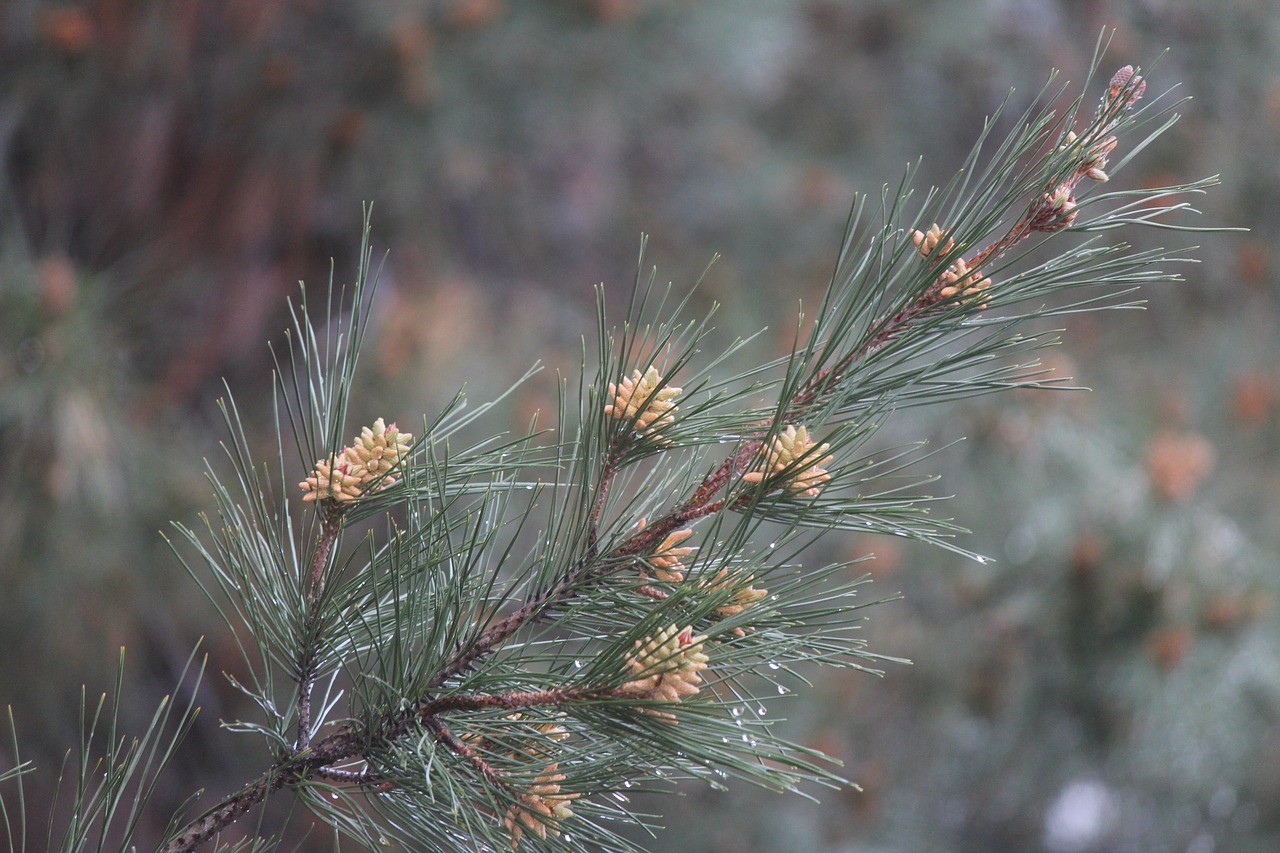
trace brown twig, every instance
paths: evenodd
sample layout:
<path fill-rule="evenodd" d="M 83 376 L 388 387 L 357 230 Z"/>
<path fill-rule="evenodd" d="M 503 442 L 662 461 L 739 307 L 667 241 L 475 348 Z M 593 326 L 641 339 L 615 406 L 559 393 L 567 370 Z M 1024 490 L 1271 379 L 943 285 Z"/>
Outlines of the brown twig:
<path fill-rule="evenodd" d="M 588 521 L 588 556 L 593 556 L 597 553 L 599 527 L 603 514 L 612 480 L 617 468 L 616 447 L 608 455 L 599 479 L 596 497 L 591 510 Z"/>
<path fill-rule="evenodd" d="M 211 839 L 265 799 L 272 792 L 284 786 L 288 780 L 288 776 L 273 769 L 259 779 L 229 797 L 216 807 L 188 825 L 159 850 L 163 853 L 188 853 Z"/>
<path fill-rule="evenodd" d="M 327 767 L 321 767 L 312 772 L 311 778 L 322 779 L 335 782 L 363 787 L 381 786 L 384 781 L 381 777 L 367 770 L 351 770 Z"/>
<path fill-rule="evenodd" d="M 473 747 L 453 733 L 444 721 L 434 715 L 422 715 L 422 722 L 435 734 L 437 739 L 474 766 L 491 785 L 507 787 L 499 772 Z"/>
<path fill-rule="evenodd" d="M 341 530 L 341 522 L 346 509 L 341 503 L 326 500 L 321 511 L 321 529 L 309 568 L 307 594 L 310 608 L 308 619 L 313 625 L 318 618 L 325 581 L 324 570 L 328 566 L 334 545 Z M 312 711 L 311 702 L 315 676 L 314 660 L 304 662 L 298 675 L 299 682 L 298 719 L 296 747 L 300 752 L 309 746 L 312 730 Z"/>

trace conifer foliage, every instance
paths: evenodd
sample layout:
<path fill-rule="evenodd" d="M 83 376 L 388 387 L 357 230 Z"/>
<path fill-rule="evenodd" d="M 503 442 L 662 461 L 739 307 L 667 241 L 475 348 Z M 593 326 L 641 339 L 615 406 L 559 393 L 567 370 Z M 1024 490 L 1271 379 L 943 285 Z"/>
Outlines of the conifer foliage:
<path fill-rule="evenodd" d="M 725 365 L 751 341 L 707 354 L 711 316 L 688 321 L 689 302 L 641 268 L 619 321 L 600 290 L 596 346 L 585 348 L 580 379 L 563 382 L 555 417 L 518 435 L 479 433 L 484 414 L 501 400 L 470 409 L 461 397 L 421 424 L 348 410 L 377 277 L 367 220 L 358 275 L 349 292 L 332 286 L 320 311 L 301 299 L 278 367 L 280 454 L 268 464 L 252 457 L 231 396 L 226 398 L 227 460 L 210 468 L 215 510 L 197 526 L 175 525 L 174 548 L 240 639 L 247 678 L 235 682 L 260 713 L 225 728 L 264 741 L 272 758 L 243 788 L 174 817 L 163 850 L 184 852 L 238 838 L 235 849 L 267 849 L 273 842 L 238 825 L 269 798 L 294 797 L 337 834 L 369 848 L 635 850 L 622 829 L 657 822 L 630 809 L 630 795 L 694 777 L 719 786 L 741 781 L 787 792 L 850 785 L 824 755 L 778 737 L 762 701 L 790 692 L 815 665 L 875 669 L 887 659 L 865 648 L 857 633 L 861 610 L 876 601 L 851 563 L 805 563 L 805 546 L 832 530 L 893 534 L 968 554 L 954 538 L 961 528 L 936 516 L 919 445 L 886 452 L 870 442 L 896 409 L 1011 389 L 1062 386 L 1034 357 L 1057 339 L 1039 319 L 1128 304 L 1138 285 L 1173 280 L 1184 250 L 1136 249 L 1108 238 L 1117 227 L 1187 228 L 1175 219 L 1214 179 L 1163 188 L 1109 189 L 1128 161 L 1177 120 L 1167 96 L 1148 99 L 1145 75 L 1126 65 L 1102 90 L 1060 114 L 1036 105 L 1020 116 L 993 115 L 955 179 L 939 189 L 913 190 L 911 168 L 898 184 L 855 202 L 825 299 L 801 319 L 792 353 L 733 376 Z M 76 791 L 75 825 L 49 846 L 80 851 L 97 835 L 125 848 L 150 790 L 195 710 L 165 701 L 150 732 L 130 743 L 109 732 L 105 762 L 95 763 L 94 715 L 86 713 L 85 760 L 63 774 Z M 21 798 L 4 800 L 10 841 L 17 846 Z M 20 793 L 22 766 L 7 774 Z"/>

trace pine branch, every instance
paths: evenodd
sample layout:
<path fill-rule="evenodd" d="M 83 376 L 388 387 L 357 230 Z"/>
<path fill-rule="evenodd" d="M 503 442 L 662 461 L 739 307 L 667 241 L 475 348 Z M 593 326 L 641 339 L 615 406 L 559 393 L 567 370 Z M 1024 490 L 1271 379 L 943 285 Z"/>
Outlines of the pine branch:
<path fill-rule="evenodd" d="M 802 784 L 848 786 L 822 755 L 776 737 L 758 697 L 761 683 L 786 693 L 778 679 L 799 664 L 869 669 L 882 661 L 855 634 L 862 582 L 840 579 L 850 565 L 801 566 L 803 550 L 818 534 L 851 529 L 893 533 L 965 553 L 951 540 L 960 528 L 933 516 L 919 448 L 865 449 L 895 410 L 1013 388 L 1052 385 L 1032 356 L 1054 339 L 1024 327 L 1040 318 L 1116 304 L 1140 284 L 1175 278 L 1161 268 L 1181 254 L 1104 245 L 1099 235 L 1121 226 L 1173 227 L 1162 217 L 1190 211 L 1181 194 L 1201 192 L 1209 183 L 1088 195 L 1126 164 L 1107 165 L 1127 134 L 1158 121 L 1133 154 L 1170 126 L 1173 117 L 1138 104 L 1147 82 L 1128 66 L 1115 75 L 1091 115 L 1080 98 L 1062 117 L 1033 106 L 997 141 L 992 117 L 956 180 L 915 200 L 909 174 L 882 194 L 878 223 L 865 227 L 866 199 L 854 205 L 830 287 L 790 354 L 735 376 L 721 376 L 725 362 L 747 342 L 704 357 L 709 321 L 682 321 L 689 304 L 638 271 L 622 326 L 611 328 L 601 290 L 596 368 L 584 367 L 576 396 L 563 384 L 554 429 L 461 443 L 486 407 L 464 412 L 461 396 L 413 436 L 379 418 L 346 443 L 350 395 L 376 277 L 366 221 L 358 275 L 349 295 L 331 281 L 323 313 L 297 302 L 286 358 L 278 359 L 280 433 L 292 432 L 308 474 L 295 486 L 282 452 L 274 482 L 251 456 L 233 399 L 224 402 L 230 474 L 209 471 L 217 508 L 200 533 L 177 526 L 199 560 L 182 561 L 240 637 L 248 678 L 235 684 L 261 709 L 262 722 L 233 721 L 227 728 L 263 736 L 275 758 L 262 774 L 169 834 L 164 851 L 191 851 L 209 842 L 276 792 L 287 789 L 339 832 L 371 847 L 397 838 L 410 847 L 492 849 L 559 834 L 568 849 L 630 849 L 606 824 L 646 822 L 599 795 L 684 775 L 795 790 Z M 354 523 L 381 515 L 387 528 L 348 550 L 341 537 Z M 349 714 L 336 719 L 336 682 L 351 690 Z M 297 487 L 309 512 L 300 517 L 287 498 Z M 1102 292 L 1058 298 L 1089 286 Z"/>
<path fill-rule="evenodd" d="M 941 543 L 947 525 L 923 520 L 925 499 L 878 486 L 905 464 L 854 456 L 897 400 L 910 404 L 1030 383 L 1004 367 L 983 373 L 972 370 L 1003 353 L 1039 345 L 1036 339 L 1001 333 L 1043 311 L 986 320 L 982 312 L 1095 281 L 1121 291 L 1130 282 L 1160 278 L 1149 270 L 1165 252 L 1119 260 L 1085 246 L 1012 276 L 1003 288 L 982 272 L 1033 236 L 1052 238 L 1070 229 L 1107 230 L 1109 213 L 1079 224 L 1078 185 L 1108 179 L 1104 167 L 1147 84 L 1128 67 L 1117 74 L 1081 135 L 1043 113 L 1025 116 L 979 181 L 959 183 L 929 201 L 954 213 L 953 227 L 901 228 L 895 224 L 908 193 L 903 185 L 886 209 L 888 218 L 860 260 L 844 251 L 811 337 L 782 364 L 773 408 L 724 409 L 742 395 L 694 375 L 688 387 L 708 394 L 708 404 L 677 417 L 691 394 L 663 377 L 686 368 L 702 332 L 665 322 L 644 326 L 653 287 L 638 280 L 626 333 L 601 333 L 599 390 L 584 393 L 580 436 L 555 443 L 553 494 L 562 495 L 539 548 L 507 584 L 524 592 L 502 617 L 474 582 L 449 593 L 487 613 L 468 630 L 417 628 L 401 610 L 409 605 L 392 552 L 374 553 L 370 567 L 385 561 L 393 585 L 340 597 L 367 612 L 346 644 L 371 649 L 383 663 L 421 655 L 421 665 L 395 664 L 405 692 L 379 685 L 365 716 L 334 725 L 324 737 L 312 739 L 311 688 L 324 667 L 317 656 L 300 658 L 297 741 L 264 776 L 227 798 L 173 839 L 168 850 L 194 849 L 277 789 L 326 780 L 364 790 L 417 790 L 416 783 L 375 758 L 391 745 L 422 737 L 455 756 L 474 778 L 441 778 L 461 798 L 478 798 L 517 844 L 524 830 L 544 835 L 570 814 L 561 763 L 575 754 L 495 746 L 525 714 L 565 714 L 584 723 L 573 730 L 593 743 L 636 749 L 654 730 L 628 727 L 609 735 L 625 714 L 641 713 L 661 726 L 681 720 L 696 739 L 719 724 L 682 699 L 700 692 L 709 654 L 727 671 L 751 672 L 752 647 L 777 655 L 794 643 L 800 660 L 845 659 L 858 648 L 820 631 L 814 640 L 769 638 L 770 611 L 756 604 L 769 593 L 753 584 L 782 570 L 736 556 L 756 526 L 769 518 L 799 528 L 838 529 L 852 522 Z M 336 392 L 311 393 L 313 417 L 291 414 L 301 436 L 329 436 L 328 451 L 303 486 L 319 506 L 320 525 L 307 574 L 304 623 L 318 640 L 340 600 L 325 594 L 331 554 L 346 519 L 412 496 L 440 521 L 418 520 L 422 536 L 456 511 L 473 533 L 424 565 L 423 593 L 452 587 L 427 579 L 457 557 L 485 552 L 493 539 L 476 537 L 495 507 L 490 496 L 510 494 L 517 483 L 473 454 L 466 477 L 440 476 L 459 460 L 416 462 L 405 437 L 379 423 L 364 431 L 392 450 L 376 470 L 358 442 L 339 449 L 332 426 L 344 403 L 354 357 L 330 358 L 342 379 Z M 735 435 L 734 448 L 684 485 L 684 496 L 622 531 L 612 519 L 635 511 L 619 505 L 620 483 L 644 463 L 680 449 L 712 444 Z M 688 578 L 694 547 L 680 544 L 700 520 L 727 531 L 724 557 Z M 594 632 L 592 610 L 606 600 L 626 601 L 639 618 L 632 628 L 611 639 Z M 563 673 L 566 643 L 599 648 L 584 675 Z M 455 729 L 492 712 L 506 715 L 489 736 Z M 304 308 L 296 323 L 307 366 L 317 346 Z M 746 770 L 706 738 L 700 761 Z M 492 472 L 480 503 L 458 504 L 481 472 Z M 822 779 L 789 745 L 778 744 L 795 770 Z M 510 761 L 529 763 L 533 788 L 521 789 Z M 1129 225 L 1139 202 L 1125 202 L 1109 215 Z M 508 545 L 487 572 L 494 577 L 514 553 Z M 930 353 L 968 337 L 973 341 L 940 358 Z M 819 443 L 807 431 L 833 424 L 828 440 Z M 575 774 L 600 773 L 584 753 Z M 1002 224 L 1007 209 L 1030 194 L 1020 213 Z M 378 635 L 387 624 L 404 627 L 394 640 Z M 532 686 L 474 689 L 515 679 Z M 347 337 L 357 342 L 364 330 L 354 318 Z M 418 448 L 441 447 L 430 429 Z M 821 608 L 808 611 L 812 624 L 827 624 Z M 881 488 L 840 497 L 857 484 Z M 738 695 L 736 676 L 725 675 L 727 688 Z M 1045 152 L 1020 165 L 1038 145 Z M 322 372 L 314 387 L 329 387 Z"/>

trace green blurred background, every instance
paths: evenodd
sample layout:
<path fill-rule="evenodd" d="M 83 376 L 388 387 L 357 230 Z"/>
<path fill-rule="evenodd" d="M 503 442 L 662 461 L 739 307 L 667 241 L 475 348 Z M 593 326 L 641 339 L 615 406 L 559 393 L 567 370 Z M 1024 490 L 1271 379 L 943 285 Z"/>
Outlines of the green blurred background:
<path fill-rule="evenodd" d="M 228 379 L 260 453 L 272 447 L 268 341 L 279 341 L 299 278 L 320 293 L 333 260 L 339 282 L 351 278 L 364 200 L 375 201 L 375 245 L 389 251 L 356 410 L 410 424 L 466 384 L 473 399 L 494 394 L 536 359 L 573 373 L 600 280 L 620 303 L 644 231 L 661 277 L 686 286 L 721 252 L 697 299 L 725 303 L 718 323 L 728 337 L 771 326 L 766 355 L 785 347 L 798 299 L 811 302 L 826 284 L 852 193 L 875 192 L 921 154 L 925 180 L 944 181 L 1011 86 L 1021 106 L 1054 66 L 1080 82 L 1103 27 L 1117 31 L 1103 69 L 1149 63 L 1170 46 L 1148 89 L 1195 96 L 1179 125 L 1115 180 L 1125 188 L 1222 174 L 1223 186 L 1202 201 L 1203 223 L 1249 226 L 1247 236 L 1136 234 L 1139 244 L 1204 242 L 1183 283 L 1149 290 L 1150 310 L 1075 318 L 1052 362 L 1093 393 L 1011 394 L 899 417 L 892 439 L 968 440 L 931 461 L 953 516 L 976 531 L 963 544 L 997 559 L 990 565 L 871 538 L 825 542 L 815 560 L 875 552 L 876 591 L 906 599 L 871 609 L 865 631 L 872 650 L 916 661 L 875 676 L 819 670 L 812 688 L 770 707 L 792 737 L 836 755 L 865 792 L 818 792 L 822 802 L 688 784 L 679 797 L 638 804 L 668 815 L 656 851 L 1046 851 L 1053 853 L 1280 850 L 1280 628 L 1277 290 L 1272 241 L 1280 208 L 1280 16 L 1274 0 L 978 0 L 729 2 L 725 0 L 94 0 L 63 4 L 10 0 L 0 7 L 0 704 L 12 704 L 26 754 L 45 770 L 33 793 L 37 814 L 62 751 L 76 740 L 79 684 L 107 690 L 120 645 L 129 648 L 126 710 L 136 726 L 174 682 L 193 643 L 203 635 L 214 672 L 239 665 L 234 643 L 157 531 L 211 506 L 200 466 L 223 436 L 214 403 Z M 164 806 L 203 786 L 216 798 L 255 774 L 267 757 L 259 744 L 218 731 L 218 721 L 252 713 L 216 674 L 200 690 L 204 713 L 166 787 Z M 529 384 L 509 406 L 512 425 L 552 401 L 554 369 Z"/>

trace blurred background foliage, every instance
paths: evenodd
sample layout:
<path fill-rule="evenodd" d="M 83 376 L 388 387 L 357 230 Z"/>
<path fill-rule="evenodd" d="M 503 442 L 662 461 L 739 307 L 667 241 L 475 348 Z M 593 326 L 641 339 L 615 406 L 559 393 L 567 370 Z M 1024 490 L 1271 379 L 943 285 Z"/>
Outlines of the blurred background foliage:
<path fill-rule="evenodd" d="M 513 426 L 551 405 L 555 370 L 576 372 L 597 281 L 622 301 L 642 231 L 652 235 L 648 260 L 683 287 L 719 252 L 697 300 L 722 302 L 726 338 L 770 325 L 769 354 L 789 345 L 794 311 L 824 288 L 853 191 L 875 192 L 921 154 L 925 180 L 945 180 L 1011 85 L 1020 107 L 1054 66 L 1080 82 L 1101 28 L 1117 28 L 1104 69 L 1150 62 L 1168 45 L 1148 95 L 1176 83 L 1194 99 L 1179 126 L 1116 180 L 1128 187 L 1222 173 L 1224 186 L 1203 201 L 1205 224 L 1248 225 L 1252 233 L 1203 239 L 1143 233 L 1133 239 L 1205 243 L 1184 284 L 1147 292 L 1150 310 L 1078 318 L 1051 361 L 1093 393 L 1012 394 L 899 417 L 893 439 L 967 440 L 932 460 L 955 518 L 976 531 L 964 544 L 996 559 L 988 565 L 876 538 L 826 542 L 817 558 L 874 552 L 877 586 L 906 598 L 874 609 L 865 630 L 873 650 L 915 660 L 877 677 L 816 671 L 814 687 L 771 708 L 794 737 L 839 757 L 865 792 L 827 793 L 820 804 L 752 791 L 684 787 L 682 797 L 641 804 L 667 813 L 669 829 L 653 848 L 692 851 L 1270 851 L 1280 846 L 1280 465 L 1280 349 L 1273 237 L 1280 212 L 1280 20 L 1273 0 L 755 0 L 172 0 L 8 1 L 0 7 L 0 700 L 13 706 L 26 752 L 50 774 L 75 736 L 79 684 L 107 688 L 118 646 L 129 648 L 127 711 L 142 716 L 171 687 L 193 642 L 205 635 L 214 671 L 235 668 L 234 644 L 156 532 L 211 505 L 200 468 L 222 437 L 214 402 L 227 378 L 263 454 L 272 448 L 268 341 L 280 339 L 295 284 L 350 278 L 364 200 L 375 201 L 375 242 L 389 251 L 357 410 L 411 424 L 465 384 L 476 399 L 502 388 L 536 358 L 552 368 L 523 389 L 509 408 Z M 266 757 L 216 729 L 218 721 L 250 713 L 216 674 L 201 687 L 204 711 L 170 786 L 174 804 L 201 786 L 220 796 L 257 771 Z"/>

